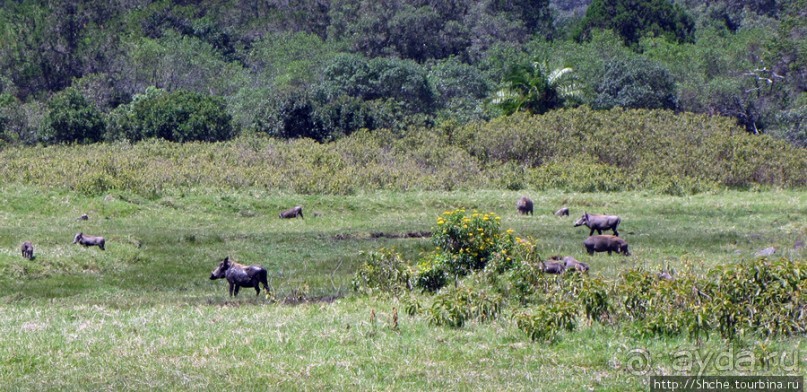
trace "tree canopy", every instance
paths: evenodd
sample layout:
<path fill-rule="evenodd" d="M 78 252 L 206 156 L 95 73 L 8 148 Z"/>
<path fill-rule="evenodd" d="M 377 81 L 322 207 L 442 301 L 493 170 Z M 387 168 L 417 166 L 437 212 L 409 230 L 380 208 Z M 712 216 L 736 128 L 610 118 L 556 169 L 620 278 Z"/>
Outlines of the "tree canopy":
<path fill-rule="evenodd" d="M 421 0 L 180 1 L 117 1 L 83 0 L 72 2 L 26 0 L 2 2 L 0 15 L 0 144 L 62 143 L 159 137 L 177 141 L 227 139 L 241 133 L 257 132 L 284 138 L 310 138 L 326 143 L 362 129 L 405 132 L 410 128 L 483 121 L 522 110 L 536 114 L 578 105 L 601 109 L 613 107 L 670 109 L 731 117 L 752 133 L 769 134 L 799 146 L 807 145 L 804 129 L 807 97 L 807 0 L 717 0 L 704 3 L 691 0 L 485 0 L 481 1 Z"/>

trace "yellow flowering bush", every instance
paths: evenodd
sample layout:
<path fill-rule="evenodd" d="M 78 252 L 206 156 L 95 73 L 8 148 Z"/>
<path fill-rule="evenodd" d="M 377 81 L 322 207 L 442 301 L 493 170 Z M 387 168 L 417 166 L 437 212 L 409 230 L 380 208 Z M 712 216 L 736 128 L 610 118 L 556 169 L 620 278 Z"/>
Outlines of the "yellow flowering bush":
<path fill-rule="evenodd" d="M 512 254 L 515 241 L 512 229 L 502 233 L 500 226 L 501 218 L 494 213 L 481 213 L 476 211 L 468 212 L 464 209 L 458 209 L 451 211 L 446 211 L 437 217 L 436 225 L 432 230 L 433 234 L 432 239 L 435 246 L 435 253 L 422 262 L 419 268 L 418 286 L 431 291 L 436 291 L 445 284 L 447 275 L 457 277 L 463 276 L 474 270 L 481 270 L 493 259 L 511 261 L 510 254 Z"/>
<path fill-rule="evenodd" d="M 493 213 L 481 213 L 474 211 L 469 214 L 463 209 L 457 209 L 453 211 L 446 211 L 437 218 L 437 225 L 433 230 L 433 241 L 438 251 L 451 256 L 449 272 L 464 276 L 469 270 L 483 269 L 491 256 L 498 250 L 502 236 L 500 229 L 500 217 Z"/>

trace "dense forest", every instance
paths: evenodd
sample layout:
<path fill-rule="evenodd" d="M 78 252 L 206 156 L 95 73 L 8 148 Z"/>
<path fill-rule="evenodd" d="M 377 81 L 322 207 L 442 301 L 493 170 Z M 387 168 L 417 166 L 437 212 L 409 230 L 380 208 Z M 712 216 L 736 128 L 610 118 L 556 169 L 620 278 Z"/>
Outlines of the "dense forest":
<path fill-rule="evenodd" d="M 0 146 L 72 143 L 159 138 L 175 141 L 222 141 L 247 133 L 330 142 L 361 129 L 386 129 L 396 133 L 489 120 L 518 112 L 541 113 L 583 105 L 591 109 L 658 109 L 730 117 L 751 134 L 768 134 L 799 147 L 807 146 L 807 0 L 700 1 L 686 0 L 298 0 L 151 1 L 147 0 L 0 0 Z"/>

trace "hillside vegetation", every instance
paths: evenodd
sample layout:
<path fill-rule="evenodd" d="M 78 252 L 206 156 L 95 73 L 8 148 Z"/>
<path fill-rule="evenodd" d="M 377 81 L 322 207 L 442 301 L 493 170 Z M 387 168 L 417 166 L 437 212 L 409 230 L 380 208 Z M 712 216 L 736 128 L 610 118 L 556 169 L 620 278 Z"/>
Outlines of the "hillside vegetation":
<path fill-rule="evenodd" d="M 3 1 L 0 13 L 0 95 L 0 146 L 75 143 L 156 138 L 178 141 L 223 141 L 244 133 L 260 133 L 286 139 L 305 138 L 329 142 L 362 129 L 420 130 L 446 124 L 486 121 L 517 112 L 540 113 L 573 107 L 673 110 L 729 117 L 750 134 L 769 134 L 797 146 L 807 146 L 807 24 L 805 0 L 754 1 L 628 0 L 529 0 L 495 1 L 393 0 L 381 4 L 373 0 L 227 1 L 64 1 Z"/>
<path fill-rule="evenodd" d="M 154 140 L 134 144 L 126 142 L 85 145 L 4 148 L 0 153 L 0 178 L 4 183 L 73 190 L 92 196 L 112 192 L 130 192 L 147 197 L 170 195 L 190 189 L 224 190 L 233 189 L 260 189 L 305 194 L 351 194 L 364 190 L 543 189 L 591 192 L 647 189 L 678 195 L 728 188 L 791 187 L 801 188 L 807 185 L 807 152 L 770 137 L 750 135 L 725 118 L 665 111 L 572 109 L 555 111 L 542 116 L 516 115 L 488 123 L 443 127 L 398 135 L 389 131 L 359 132 L 325 145 L 306 139 L 290 141 L 256 136 L 243 136 L 228 142 L 183 144 Z"/>

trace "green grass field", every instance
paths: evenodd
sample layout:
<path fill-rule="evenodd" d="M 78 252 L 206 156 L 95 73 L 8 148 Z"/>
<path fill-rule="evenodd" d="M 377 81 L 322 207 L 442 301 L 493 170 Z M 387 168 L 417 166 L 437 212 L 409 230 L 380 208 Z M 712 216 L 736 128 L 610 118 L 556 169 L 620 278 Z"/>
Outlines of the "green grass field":
<path fill-rule="evenodd" d="M 648 375 L 720 374 L 727 375 L 807 375 L 807 340 L 803 337 L 768 339 L 751 335 L 731 344 L 715 336 L 696 342 L 685 337 L 638 339 L 626 326 L 581 325 L 553 343 L 531 342 L 508 315 L 490 323 L 472 322 L 460 329 L 431 326 L 423 315 L 409 316 L 402 311 L 404 304 L 395 298 L 356 296 L 350 282 L 366 251 L 393 247 L 414 263 L 433 247 L 430 238 L 407 238 L 406 234 L 430 231 L 440 213 L 458 207 L 501 215 L 503 229 L 512 228 L 519 237 L 534 239 L 542 256 L 571 255 L 591 265 L 591 274 L 611 278 L 629 267 L 691 269 L 698 274 L 715 265 L 749 260 L 757 250 L 773 246 L 777 257 L 804 259 L 804 252 L 793 245 L 807 239 L 807 191 L 721 192 L 678 197 L 639 192 L 598 194 L 590 193 L 483 191 L 358 193 L 350 196 L 312 196 L 249 190 L 235 192 L 188 190 L 149 200 L 121 192 L 95 197 L 62 191 L 8 185 L 0 188 L 0 390 L 342 390 L 346 389 L 419 390 L 647 390 Z M 571 227 L 582 212 L 619 214 L 623 220 L 619 233 L 631 244 L 632 257 L 585 254 L 581 245 L 588 229 Z M 268 268 L 274 302 L 245 288 L 235 300 L 227 297 L 226 282 L 208 280 L 210 272 L 224 256 Z M 70 244 L 79 231 L 107 237 L 107 251 Z M 773 354 L 780 360 L 726 365 L 709 356 L 722 353 L 732 359 Z M 535 200 L 535 216 L 517 216 L 514 203 L 525 192 Z M 306 219 L 280 220 L 277 213 L 298 203 L 304 206 Z M 34 261 L 21 258 L 18 246 L 30 239 L 36 248 Z M 681 353 L 703 360 L 704 366 L 681 363 Z M 564 205 L 571 209 L 572 217 L 554 217 L 551 212 Z M 398 328 L 393 328 L 392 309 L 401 309 Z M 646 367 L 634 372 L 636 362 L 650 358 Z M 75 219 L 86 212 L 88 221 Z"/>

